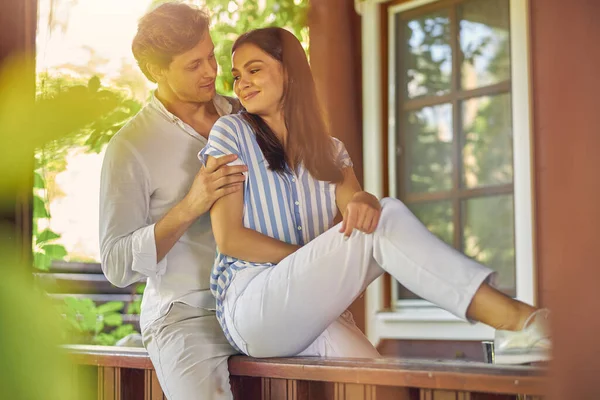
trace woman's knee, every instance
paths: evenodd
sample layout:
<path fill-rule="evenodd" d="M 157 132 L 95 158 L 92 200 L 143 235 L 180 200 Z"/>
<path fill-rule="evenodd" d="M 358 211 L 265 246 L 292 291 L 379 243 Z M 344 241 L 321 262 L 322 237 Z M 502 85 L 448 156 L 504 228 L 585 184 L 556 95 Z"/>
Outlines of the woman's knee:
<path fill-rule="evenodd" d="M 396 198 L 389 197 L 385 197 L 380 200 L 380 203 L 382 207 L 382 212 L 385 210 L 408 210 L 408 209 L 404 204 L 403 202 Z"/>
<path fill-rule="evenodd" d="M 385 223 L 390 223 L 400 218 L 404 215 L 412 215 L 411 211 L 406 206 L 403 202 L 395 198 L 386 197 L 380 200 L 381 207 L 382 207 L 381 211 L 380 222 L 378 226 L 380 229 Z"/>

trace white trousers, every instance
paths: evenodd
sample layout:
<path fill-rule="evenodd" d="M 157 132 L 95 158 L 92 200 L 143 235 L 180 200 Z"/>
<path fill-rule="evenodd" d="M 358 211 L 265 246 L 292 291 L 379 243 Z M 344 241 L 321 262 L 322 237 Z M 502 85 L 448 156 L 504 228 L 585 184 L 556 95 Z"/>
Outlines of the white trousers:
<path fill-rule="evenodd" d="M 356 231 L 345 241 L 337 225 L 283 260 L 276 267 L 252 268 L 241 271 L 234 279 L 224 299 L 224 309 L 227 326 L 237 346 L 247 354 L 256 357 L 274 357 L 306 355 L 305 351 L 317 338 L 321 338 L 326 330 L 373 280 L 386 271 L 411 291 L 465 320 L 467 309 L 474 295 L 483 282 L 490 277 L 492 271 L 470 259 L 444 243 L 428 231 L 400 200 L 387 198 L 381 201 L 382 215 L 376 231 L 369 235 Z M 351 347 L 365 338 L 353 336 L 345 346 Z"/>
<path fill-rule="evenodd" d="M 227 341 L 213 312 L 201 309 L 182 303 L 174 303 L 166 316 L 152 323 L 143 333 L 144 343 L 154 366 L 164 394 L 170 400 L 229 400 L 233 399 L 229 381 L 228 357 L 237 353 Z M 349 313 L 345 313 L 328 327 L 322 335 L 305 349 L 303 355 L 310 356 L 366 357 L 371 358 L 379 355 L 362 333 L 354 324 Z"/>

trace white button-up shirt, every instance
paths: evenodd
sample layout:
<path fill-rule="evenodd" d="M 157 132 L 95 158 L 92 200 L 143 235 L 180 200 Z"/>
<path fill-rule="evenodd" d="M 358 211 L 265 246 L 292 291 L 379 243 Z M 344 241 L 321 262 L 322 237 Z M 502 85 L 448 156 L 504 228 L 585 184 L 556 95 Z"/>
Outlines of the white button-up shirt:
<path fill-rule="evenodd" d="M 143 330 L 153 321 L 165 315 L 171 304 L 177 301 L 201 308 L 215 309 L 215 301 L 209 290 L 209 281 L 216 250 L 216 246 L 208 212 L 195 221 L 159 263 L 157 259 L 154 225 L 186 195 L 201 164 L 196 156 L 208 141 L 190 126 L 168 111 L 157 98 L 153 95 L 151 101 L 112 138 L 107 148 L 102 167 L 100 191 L 100 241 L 102 270 L 110 282 L 121 288 L 147 278 L 147 283 L 142 302 L 141 326 Z M 226 98 L 217 95 L 213 101 L 220 116 L 232 113 L 232 106 Z"/>

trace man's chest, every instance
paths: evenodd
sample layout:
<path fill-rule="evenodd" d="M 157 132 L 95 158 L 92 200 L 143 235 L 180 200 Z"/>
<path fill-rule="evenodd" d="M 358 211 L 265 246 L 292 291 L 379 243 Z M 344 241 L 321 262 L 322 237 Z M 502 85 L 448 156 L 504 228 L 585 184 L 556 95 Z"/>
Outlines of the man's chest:
<path fill-rule="evenodd" d="M 199 171 L 202 165 L 197 156 L 199 151 L 203 148 L 205 141 L 200 140 L 193 138 L 186 138 L 176 143 L 165 143 L 164 147 L 155 154 L 149 168 L 150 182 L 150 202 L 151 208 L 158 207 L 158 208 L 171 207 L 182 199 L 187 194 L 196 175 Z"/>

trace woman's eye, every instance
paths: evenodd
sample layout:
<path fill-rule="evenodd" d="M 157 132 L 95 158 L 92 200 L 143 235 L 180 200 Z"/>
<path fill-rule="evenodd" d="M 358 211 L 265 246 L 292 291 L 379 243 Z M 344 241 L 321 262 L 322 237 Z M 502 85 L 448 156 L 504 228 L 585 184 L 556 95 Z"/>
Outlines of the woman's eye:
<path fill-rule="evenodd" d="M 255 74 L 255 73 L 259 72 L 259 69 L 254 69 L 250 71 L 251 74 Z"/>

